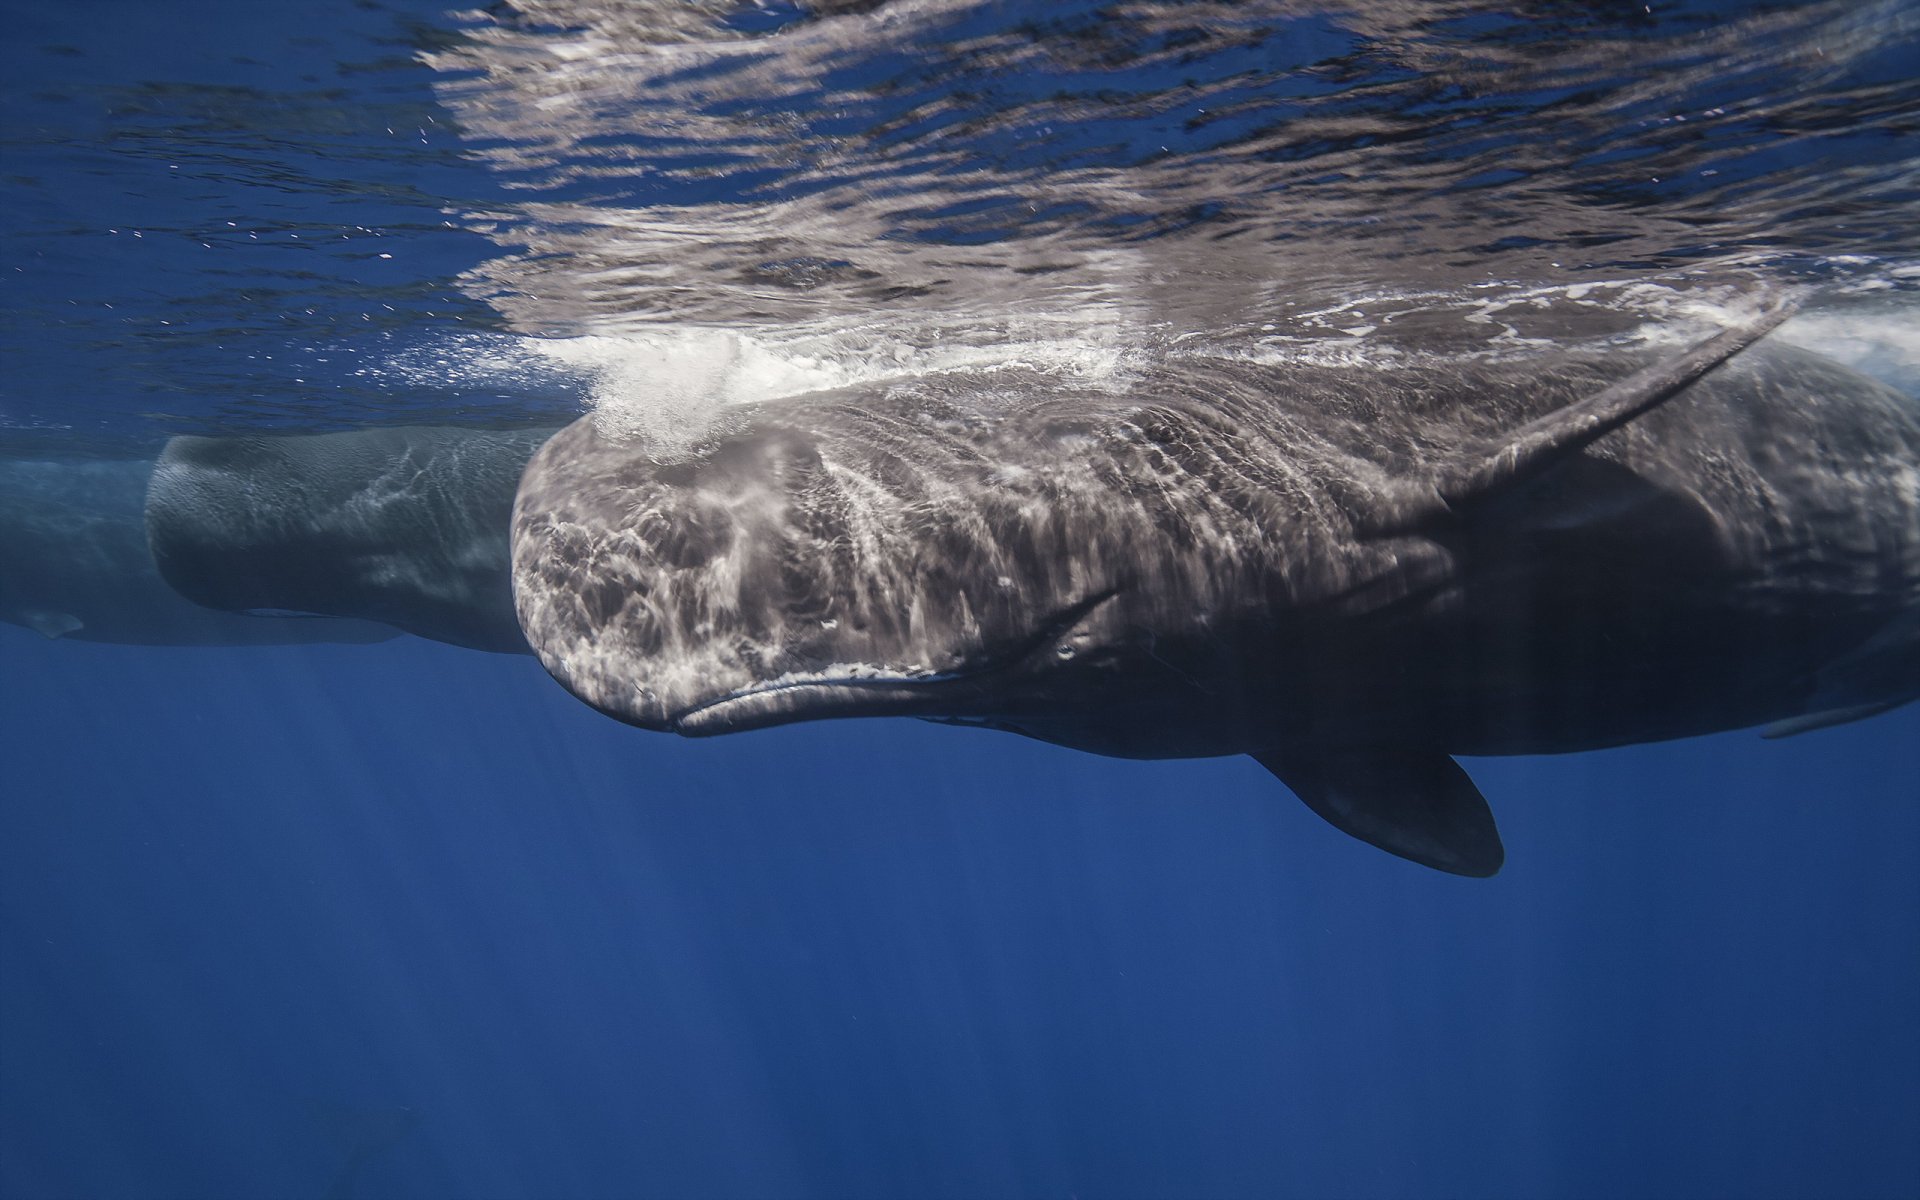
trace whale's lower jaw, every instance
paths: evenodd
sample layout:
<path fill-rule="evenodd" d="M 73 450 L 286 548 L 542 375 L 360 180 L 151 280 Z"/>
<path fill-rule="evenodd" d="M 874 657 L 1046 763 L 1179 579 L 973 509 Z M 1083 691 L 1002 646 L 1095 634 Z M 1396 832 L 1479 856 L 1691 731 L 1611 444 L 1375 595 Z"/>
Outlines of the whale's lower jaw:
<path fill-rule="evenodd" d="M 753 730 L 817 719 L 868 716 L 913 716 L 946 715 L 955 709 L 968 678 L 964 675 L 891 678 L 835 678 L 761 685 L 694 706 L 670 717 L 658 727 L 687 736 L 701 737 Z"/>
<path fill-rule="evenodd" d="M 972 662 L 943 671 L 843 662 L 812 672 L 761 681 L 648 720 L 626 714 L 615 714 L 644 728 L 696 736 L 710 736 L 825 718 L 883 716 L 943 718 L 986 718 L 1006 705 L 1010 684 L 1034 672 L 1034 663 L 1046 661 L 1087 617 L 1120 594 L 1112 587 L 1091 594 L 1040 622 L 1032 634 L 999 652 L 978 655 Z"/>

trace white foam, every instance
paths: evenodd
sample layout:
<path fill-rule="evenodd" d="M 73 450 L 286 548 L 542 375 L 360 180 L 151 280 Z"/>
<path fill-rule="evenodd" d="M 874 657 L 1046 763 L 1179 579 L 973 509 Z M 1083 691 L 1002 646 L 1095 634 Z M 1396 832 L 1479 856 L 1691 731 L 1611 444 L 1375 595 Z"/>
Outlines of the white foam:
<path fill-rule="evenodd" d="M 674 327 L 652 332 L 522 340 L 523 347 L 586 381 L 588 405 L 603 435 L 635 441 L 655 461 L 669 461 L 689 454 L 706 434 L 724 425 L 731 409 L 855 385 L 994 369 L 1026 369 L 1064 378 L 1080 386 L 1116 390 L 1125 386 L 1141 340 L 1092 318 L 1073 322 L 1073 331 L 1050 327 L 939 330 L 861 327 L 792 333 L 779 340 L 717 327 Z"/>
<path fill-rule="evenodd" d="M 369 356 L 350 373 L 357 378 L 426 393 L 446 391 L 481 393 L 520 389 L 548 392 L 575 390 L 580 384 L 580 372 L 537 349 L 538 340 L 505 333 L 466 331 L 441 334 L 429 343 L 401 348 L 379 356 Z"/>
<path fill-rule="evenodd" d="M 749 335 L 720 329 L 678 328 L 640 335 L 610 336 L 591 335 L 565 339 L 527 339 L 528 348 L 559 363 L 588 380 L 588 401 L 600 430 L 609 436 L 638 441 L 649 455 L 662 462 L 685 455 L 728 408 L 756 400 L 823 390 L 849 382 L 841 369 L 807 355 L 777 353 Z"/>
<path fill-rule="evenodd" d="M 1911 305 L 1903 309 L 1865 310 L 1860 309 L 1802 313 L 1783 325 L 1777 337 L 1833 358 L 1910 396 L 1920 398 L 1920 321 L 1916 321 Z"/>

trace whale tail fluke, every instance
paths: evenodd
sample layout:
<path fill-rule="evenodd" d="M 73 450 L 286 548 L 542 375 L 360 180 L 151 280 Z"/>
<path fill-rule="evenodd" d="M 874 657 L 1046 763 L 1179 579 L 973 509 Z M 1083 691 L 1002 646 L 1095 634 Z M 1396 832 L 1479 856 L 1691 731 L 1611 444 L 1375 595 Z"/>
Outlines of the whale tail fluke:
<path fill-rule="evenodd" d="M 1483 878 L 1496 874 L 1504 862 L 1504 850 L 1491 810 L 1475 784 L 1452 758 L 1439 750 L 1364 750 L 1325 754 L 1313 751 L 1261 752 L 1252 756 L 1325 820 L 1348 834 L 1395 855 L 1452 874 Z"/>

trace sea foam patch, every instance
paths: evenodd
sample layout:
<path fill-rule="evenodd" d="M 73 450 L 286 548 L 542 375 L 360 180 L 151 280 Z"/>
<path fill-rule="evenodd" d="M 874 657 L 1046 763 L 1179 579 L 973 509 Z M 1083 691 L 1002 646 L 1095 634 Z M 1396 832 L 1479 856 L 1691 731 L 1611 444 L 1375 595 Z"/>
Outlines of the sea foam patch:
<path fill-rule="evenodd" d="M 1916 322 L 1912 303 L 1904 307 L 1866 308 L 1800 314 L 1780 330 L 1780 338 L 1835 359 L 1910 396 L 1920 399 L 1920 322 Z"/>
<path fill-rule="evenodd" d="M 990 370 L 1025 369 L 1053 376 L 1075 387 L 1123 390 L 1143 353 L 1141 338 L 1093 315 L 1075 321 L 1047 320 L 1013 327 L 926 329 L 868 326 L 789 335 L 779 339 L 720 328 L 680 327 L 646 333 L 523 340 L 523 348 L 583 380 L 589 409 L 602 435 L 636 442 L 651 459 L 664 462 L 687 456 L 710 434 L 726 428 L 731 414 L 743 405 L 767 403 L 849 386 Z"/>
<path fill-rule="evenodd" d="M 636 441 L 658 462 L 683 457 L 734 408 L 741 404 L 832 388 L 850 381 L 843 370 L 807 355 L 774 351 L 750 335 L 721 329 L 665 329 L 655 334 L 617 336 L 591 335 L 566 339 L 530 339 L 530 347 L 575 371 L 588 381 L 588 403 L 597 426 L 607 436 Z"/>

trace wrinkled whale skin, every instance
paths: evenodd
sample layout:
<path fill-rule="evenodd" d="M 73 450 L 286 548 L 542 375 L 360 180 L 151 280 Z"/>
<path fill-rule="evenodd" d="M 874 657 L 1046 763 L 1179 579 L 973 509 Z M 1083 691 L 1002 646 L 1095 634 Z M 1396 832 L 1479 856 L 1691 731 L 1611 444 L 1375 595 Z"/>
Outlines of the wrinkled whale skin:
<path fill-rule="evenodd" d="M 169 442 L 154 468 L 146 500 L 146 533 L 159 573 L 177 593 L 203 606 L 234 612 L 291 611 L 375 621 L 434 640 L 496 652 L 526 653 L 509 594 L 506 534 L 514 490 L 525 461 L 552 430 L 493 431 L 430 427 L 403 427 L 293 436 L 178 437 Z"/>
<path fill-rule="evenodd" d="M 1498 484 L 1435 497 L 1462 462 L 1660 360 L 1659 352 L 1562 353 L 1525 361 L 1361 369 L 1184 359 L 1143 371 L 1124 394 L 1074 389 L 1021 371 L 850 389 L 756 408 L 688 461 L 659 463 L 583 418 L 534 455 L 516 501 L 512 539 L 516 600 L 526 637 L 551 673 L 584 701 L 636 726 L 705 735 L 825 716 L 908 715 L 999 728 L 1103 754 L 1158 758 L 1252 752 L 1297 789 L 1459 792 L 1447 754 L 1559 753 L 1789 720 L 1846 719 L 1909 699 L 1919 690 L 1920 428 L 1912 401 L 1831 361 L 1783 344 L 1759 343 L 1582 448 Z M 1497 837 L 1478 863 L 1430 862 L 1474 874 L 1498 867 Z"/>
<path fill-rule="evenodd" d="M 656 466 L 581 420 L 536 455 L 518 499 L 514 545 L 522 622 L 548 667 L 587 702 L 641 726 L 711 733 L 737 726 L 696 716 L 756 685 L 769 702 L 740 708 L 739 726 L 807 716 L 833 686 L 878 695 L 823 714 L 904 711 L 992 723 L 1081 748 L 1142 757 L 1222 754 L 1313 738 L 1368 744 L 1416 737 L 1468 755 L 1568 751 L 1750 725 L 1800 711 L 1818 669 L 1914 606 L 1920 587 L 1920 425 L 1905 398 L 1812 354 L 1767 345 L 1748 352 L 1671 402 L 1472 514 L 1414 531 L 1370 533 L 1372 499 L 1471 441 L 1553 410 L 1621 373 L 1618 362 L 1580 359 L 1493 368 L 1468 381 L 1457 370 L 1377 372 L 1187 364 L 1122 396 L 1055 390 L 1030 403 L 981 398 L 1037 390 L 1036 381 L 1002 376 L 945 395 L 938 386 L 836 393 L 765 409 L 692 462 Z M 1075 625 L 1028 646 L 1047 618 L 1092 601 Z"/>

